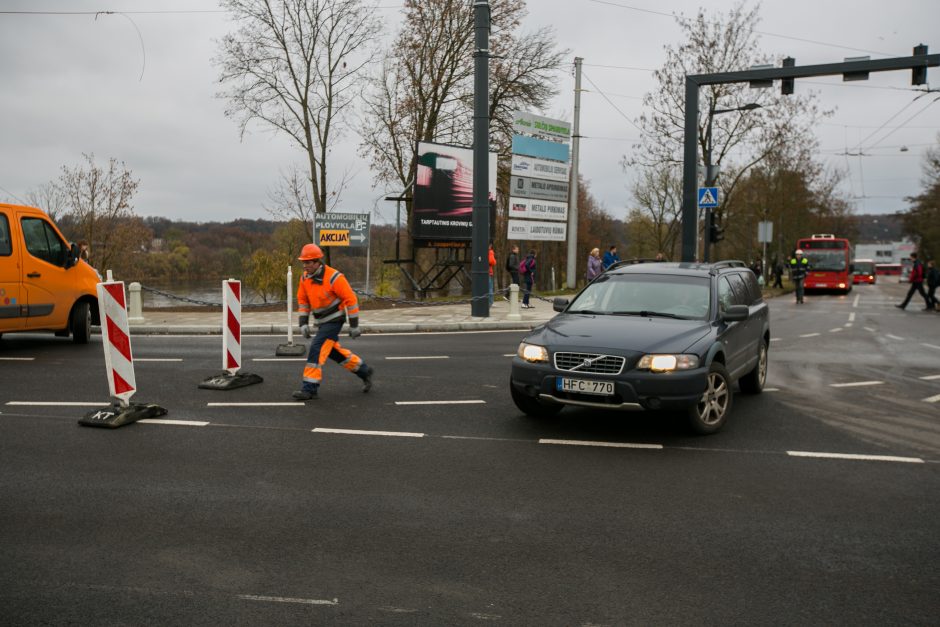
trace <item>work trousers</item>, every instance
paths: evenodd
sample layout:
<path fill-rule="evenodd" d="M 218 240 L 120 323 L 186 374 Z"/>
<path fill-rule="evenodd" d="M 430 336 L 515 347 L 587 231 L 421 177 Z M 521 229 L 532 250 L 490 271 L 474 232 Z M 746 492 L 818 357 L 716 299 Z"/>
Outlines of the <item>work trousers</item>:
<path fill-rule="evenodd" d="M 322 370 L 328 357 L 349 371 L 364 379 L 369 371 L 369 367 L 365 365 L 361 358 L 341 346 L 339 342 L 339 334 L 343 326 L 343 320 L 324 323 L 317 328 L 316 334 L 311 342 L 307 359 L 304 369 L 302 389 L 307 392 L 316 392 L 322 380 Z"/>

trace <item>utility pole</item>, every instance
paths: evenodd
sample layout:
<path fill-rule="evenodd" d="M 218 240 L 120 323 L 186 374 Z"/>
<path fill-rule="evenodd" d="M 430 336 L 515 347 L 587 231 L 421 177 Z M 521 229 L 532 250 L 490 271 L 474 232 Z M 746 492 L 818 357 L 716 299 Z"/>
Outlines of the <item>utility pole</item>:
<path fill-rule="evenodd" d="M 568 289 L 575 289 L 577 280 L 578 240 L 578 173 L 579 143 L 580 137 L 579 130 L 581 83 L 581 69 L 583 58 L 575 57 L 575 98 L 572 143 L 571 164 L 569 175 L 569 208 L 567 234 L 568 239 L 567 254 L 566 281 Z"/>
<path fill-rule="evenodd" d="M 471 313 L 472 317 L 489 317 L 489 267 L 488 262 L 489 216 L 490 204 L 488 194 L 489 170 L 489 141 L 488 40 L 490 24 L 490 8 L 488 0 L 475 0 L 474 5 L 474 113 L 473 136 L 473 199 L 472 210 L 471 279 L 472 293 Z"/>

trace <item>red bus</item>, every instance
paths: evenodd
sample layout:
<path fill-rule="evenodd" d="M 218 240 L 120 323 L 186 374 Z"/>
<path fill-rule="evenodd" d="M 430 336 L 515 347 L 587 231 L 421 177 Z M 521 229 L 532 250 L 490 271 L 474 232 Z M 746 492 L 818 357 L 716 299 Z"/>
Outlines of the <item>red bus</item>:
<path fill-rule="evenodd" d="M 856 259 L 853 263 L 853 284 L 859 284 L 863 283 L 872 284 L 876 284 L 876 269 L 874 261 L 865 259 Z"/>
<path fill-rule="evenodd" d="M 842 238 L 838 238 L 830 234 L 814 234 L 808 238 L 798 239 L 797 248 L 802 249 L 804 256 L 809 261 L 810 269 L 804 281 L 804 288 L 808 290 L 817 289 L 836 290 L 848 293 L 852 290 L 853 280 L 850 270 L 850 261 L 852 257 L 852 252 L 849 240 Z"/>

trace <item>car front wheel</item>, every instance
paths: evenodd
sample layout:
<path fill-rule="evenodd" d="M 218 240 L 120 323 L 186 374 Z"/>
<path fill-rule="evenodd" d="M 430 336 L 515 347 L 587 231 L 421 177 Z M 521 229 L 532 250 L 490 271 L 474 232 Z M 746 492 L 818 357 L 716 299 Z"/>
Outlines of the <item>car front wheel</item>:
<path fill-rule="evenodd" d="M 726 421 L 732 405 L 732 396 L 730 379 L 725 367 L 720 362 L 713 362 L 708 370 L 706 390 L 697 404 L 689 408 L 688 416 L 692 429 L 699 434 L 711 434 L 720 430 Z"/>
<path fill-rule="evenodd" d="M 534 418 L 549 418 L 558 414 L 561 410 L 562 406 L 558 404 L 549 404 L 543 403 L 529 396 L 517 389 L 514 383 L 510 379 L 510 389 L 512 399 L 517 408 L 527 415 Z"/>
<path fill-rule="evenodd" d="M 70 324 L 70 330 L 73 337 L 73 342 L 77 344 L 87 344 L 91 334 L 91 313 L 89 304 L 86 302 L 78 302 L 74 307 L 71 313 Z"/>

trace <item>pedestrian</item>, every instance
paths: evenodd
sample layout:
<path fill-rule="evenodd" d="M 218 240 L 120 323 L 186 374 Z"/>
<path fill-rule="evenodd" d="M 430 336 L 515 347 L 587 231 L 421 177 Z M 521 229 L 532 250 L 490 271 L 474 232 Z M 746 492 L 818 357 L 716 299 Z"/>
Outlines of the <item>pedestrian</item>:
<path fill-rule="evenodd" d="M 590 282 L 599 275 L 602 271 L 599 248 L 595 247 L 590 252 L 587 261 L 586 280 Z"/>
<path fill-rule="evenodd" d="M 530 304 L 530 296 L 535 279 L 536 267 L 536 254 L 535 250 L 529 250 L 527 256 L 520 264 L 519 271 L 524 283 L 522 308 L 533 308 L 534 306 Z"/>
<path fill-rule="evenodd" d="M 778 256 L 774 261 L 773 265 L 774 275 L 774 282 L 772 287 L 777 288 L 783 288 L 782 281 L 783 270 L 783 266 Z"/>
<path fill-rule="evenodd" d="M 918 258 L 917 252 L 913 252 L 909 255 L 912 261 L 912 266 L 909 277 L 911 285 L 903 302 L 895 306 L 903 310 L 908 304 L 915 291 L 919 293 L 925 300 L 925 311 L 932 309 L 932 301 L 928 297 L 923 287 L 924 277 L 924 267 L 922 263 Z"/>
<path fill-rule="evenodd" d="M 322 370 L 328 358 L 338 363 L 363 381 L 363 392 L 368 392 L 372 386 L 373 368 L 365 364 L 361 358 L 339 344 L 339 334 L 348 318 L 349 337 L 354 339 L 360 336 L 358 299 L 344 275 L 337 270 L 325 264 L 322 250 L 315 244 L 306 244 L 299 257 L 303 264 L 304 271 L 299 283 L 297 295 L 300 328 L 304 338 L 311 338 L 309 318 L 312 311 L 316 329 L 304 368 L 302 389 L 293 393 L 293 399 L 304 401 L 317 399 L 322 377 Z"/>
<path fill-rule="evenodd" d="M 937 288 L 940 287 L 940 270 L 936 266 L 935 261 L 932 259 L 927 261 L 926 279 L 928 290 L 927 295 L 935 311 L 940 311 L 940 303 L 936 295 Z"/>
<path fill-rule="evenodd" d="M 492 243 L 490 242 L 488 252 L 488 265 L 489 275 L 488 279 L 489 291 L 488 297 L 489 305 L 492 307 L 494 303 L 494 271 L 496 264 L 496 258 Z"/>
<path fill-rule="evenodd" d="M 511 283 L 518 286 L 521 285 L 519 272 L 520 260 L 519 256 L 520 252 L 518 245 L 511 245 L 511 251 L 507 257 L 506 264 L 506 269 L 509 273 L 511 277 Z"/>
<path fill-rule="evenodd" d="M 604 254 L 602 262 L 602 266 L 604 270 L 608 269 L 613 264 L 620 261 L 619 255 L 617 253 L 617 245 L 611 245 L 608 251 Z"/>
<path fill-rule="evenodd" d="M 656 253 L 655 260 L 657 262 L 661 262 L 666 261 L 663 251 L 662 253 L 661 251 Z"/>
<path fill-rule="evenodd" d="M 808 260 L 804 257 L 802 249 L 795 249 L 795 257 L 790 259 L 790 276 L 795 285 L 796 301 L 797 304 L 804 304 L 804 291 L 803 282 L 810 268 Z"/>
<path fill-rule="evenodd" d="M 763 264 L 762 260 L 759 256 L 752 264 L 750 268 L 757 278 L 759 286 L 763 287 L 765 283 L 763 276 Z"/>

